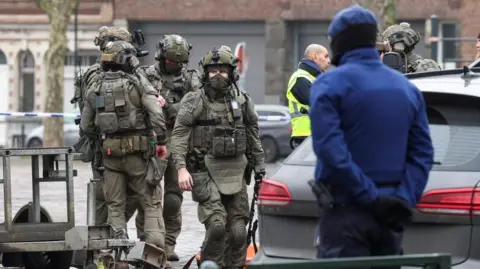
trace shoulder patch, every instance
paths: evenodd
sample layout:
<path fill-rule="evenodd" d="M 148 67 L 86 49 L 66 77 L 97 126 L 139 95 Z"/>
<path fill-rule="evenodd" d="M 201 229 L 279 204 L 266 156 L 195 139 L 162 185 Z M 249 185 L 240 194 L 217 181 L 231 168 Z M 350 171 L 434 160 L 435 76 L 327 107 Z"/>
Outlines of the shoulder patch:
<path fill-rule="evenodd" d="M 198 105 L 201 98 L 201 96 L 200 92 L 189 92 L 182 98 L 181 103 L 181 105 L 187 112 L 191 114 L 195 109 Z"/>

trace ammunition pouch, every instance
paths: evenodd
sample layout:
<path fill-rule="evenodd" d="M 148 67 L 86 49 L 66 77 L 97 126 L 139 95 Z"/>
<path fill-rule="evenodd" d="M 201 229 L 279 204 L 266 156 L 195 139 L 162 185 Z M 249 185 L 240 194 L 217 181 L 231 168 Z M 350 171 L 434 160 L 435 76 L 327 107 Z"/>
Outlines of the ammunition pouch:
<path fill-rule="evenodd" d="M 160 185 L 160 183 L 162 179 L 166 169 L 168 165 L 168 159 L 162 159 L 154 156 L 149 158 L 148 163 L 146 178 L 145 179 L 147 183 L 151 185 L 156 186 Z"/>
<path fill-rule="evenodd" d="M 204 154 L 197 148 L 193 148 L 188 155 L 187 169 L 190 173 L 192 177 L 193 182 L 192 193 L 192 200 L 199 203 L 202 203 L 206 201 L 210 198 L 211 194 L 208 184 L 210 177 L 205 164 Z"/>
<path fill-rule="evenodd" d="M 193 179 L 192 196 L 192 200 L 196 202 L 201 203 L 205 202 L 210 199 L 211 193 L 209 188 L 208 183 L 210 180 L 208 172 L 204 171 L 206 172 L 201 172 L 191 173 L 192 179 Z"/>
<path fill-rule="evenodd" d="M 81 161 L 86 163 L 91 162 L 94 160 L 95 154 L 95 141 L 93 141 L 89 138 L 84 135 L 80 137 L 80 138 L 75 144 L 74 146 L 75 152 L 80 153 L 80 159 Z"/>
<path fill-rule="evenodd" d="M 109 134 L 116 133 L 119 129 L 117 114 L 114 112 L 104 112 L 97 114 L 95 125 L 99 126 L 101 133 Z"/>
<path fill-rule="evenodd" d="M 153 156 L 155 150 L 154 146 L 149 141 L 153 140 L 146 136 L 134 135 L 135 136 L 114 137 L 107 137 L 103 142 L 102 149 L 104 156 L 119 157 L 134 153 L 145 153 L 145 157 L 149 157 Z"/>
<path fill-rule="evenodd" d="M 211 149 L 211 154 L 215 157 L 225 158 L 232 157 L 236 157 L 245 154 L 246 150 L 246 131 L 244 127 L 230 128 L 225 127 L 221 126 L 216 126 L 213 132 L 212 144 Z"/>

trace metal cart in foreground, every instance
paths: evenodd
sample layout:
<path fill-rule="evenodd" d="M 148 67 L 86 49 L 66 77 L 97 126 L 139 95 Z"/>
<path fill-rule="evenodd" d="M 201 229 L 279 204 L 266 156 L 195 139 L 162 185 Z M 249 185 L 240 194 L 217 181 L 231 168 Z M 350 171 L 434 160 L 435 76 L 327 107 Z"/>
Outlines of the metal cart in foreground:
<path fill-rule="evenodd" d="M 91 222 L 86 226 L 75 226 L 74 184 L 73 179 L 76 175 L 76 170 L 73 169 L 73 148 L 41 148 L 37 149 L 0 149 L 3 169 L 3 177 L 0 181 L 3 185 L 4 205 L 4 223 L 0 225 L 0 253 L 2 257 L 1 264 L 6 267 L 24 267 L 28 269 L 67 269 L 73 266 L 79 268 L 97 269 L 93 261 L 94 252 L 107 249 L 113 250 L 115 263 L 110 264 L 110 268 L 122 268 L 128 265 L 138 268 L 148 268 L 163 269 L 166 264 L 166 256 L 163 250 L 149 244 L 133 240 L 113 239 L 114 232 L 109 225 L 96 226 L 92 223 L 95 205 L 91 190 L 94 190 L 94 182 L 89 183 L 87 219 Z M 18 211 L 14 218 L 12 211 L 12 179 L 10 161 L 13 156 L 30 156 L 32 173 L 32 202 L 26 205 Z M 54 222 L 46 210 L 40 206 L 40 182 L 44 183 L 53 182 L 66 182 L 67 222 Z M 60 170 L 59 165 L 63 161 L 65 170 Z"/>

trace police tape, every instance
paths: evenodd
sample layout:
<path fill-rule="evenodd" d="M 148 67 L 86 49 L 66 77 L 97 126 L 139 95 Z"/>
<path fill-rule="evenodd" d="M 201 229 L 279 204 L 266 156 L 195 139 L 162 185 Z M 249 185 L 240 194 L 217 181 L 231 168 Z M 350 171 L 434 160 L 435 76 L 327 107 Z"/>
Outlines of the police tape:
<path fill-rule="evenodd" d="M 74 113 L 44 113 L 22 112 L 0 112 L 0 116 L 22 117 L 31 117 L 52 118 L 80 118 L 80 114 Z M 264 121 L 289 121 L 291 117 L 281 116 L 259 116 L 259 120 Z"/>
<path fill-rule="evenodd" d="M 24 117 L 31 117 L 52 118 L 79 118 L 81 114 L 73 113 L 43 113 L 23 112 L 0 112 L 0 116 Z"/>

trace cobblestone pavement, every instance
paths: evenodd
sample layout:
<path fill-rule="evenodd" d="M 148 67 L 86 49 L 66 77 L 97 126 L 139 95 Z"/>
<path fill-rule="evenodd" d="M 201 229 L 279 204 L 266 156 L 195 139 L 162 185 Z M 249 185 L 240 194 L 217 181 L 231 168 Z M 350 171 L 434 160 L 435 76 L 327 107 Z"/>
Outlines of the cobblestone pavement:
<path fill-rule="evenodd" d="M 204 227 L 198 221 L 196 215 L 196 205 L 191 199 L 191 194 L 187 191 L 184 195 L 182 232 L 178 238 L 176 250 L 182 260 L 174 266 L 179 269 L 198 249 L 204 237 Z M 13 198 L 13 216 L 24 205 L 28 203 L 32 198 L 30 158 L 16 158 L 11 161 L 12 172 Z M 50 214 L 55 221 L 66 221 L 66 202 L 65 183 L 55 182 L 51 183 L 41 183 L 40 190 L 41 200 L 41 204 Z M 75 179 L 75 194 L 76 225 L 86 225 L 86 219 L 87 184 L 91 176 L 90 165 L 77 161 L 74 164 L 74 169 L 78 170 L 78 175 Z M 0 223 L 4 222 L 3 201 L 3 186 L 0 190 Z M 130 238 L 136 238 L 136 233 L 134 223 L 134 217 L 128 224 Z M 280 164 L 273 164 L 267 165 L 268 174 L 273 174 Z M 253 191 L 253 183 L 249 189 L 249 194 L 251 198 Z"/>

